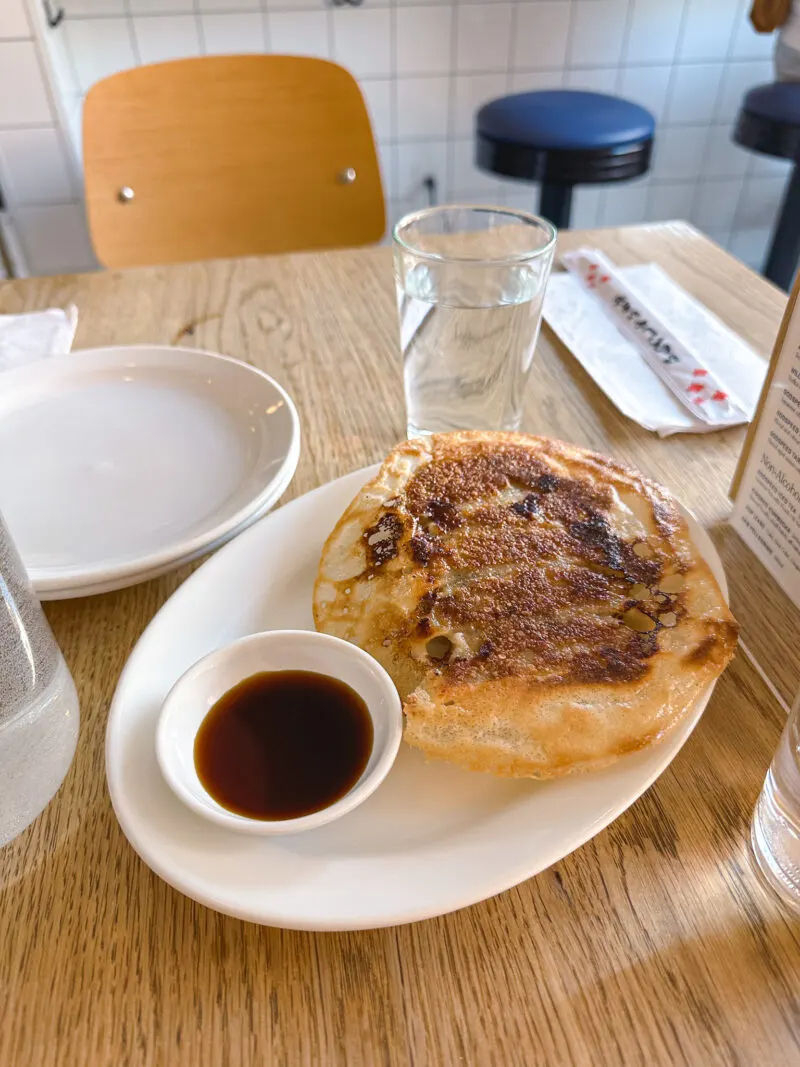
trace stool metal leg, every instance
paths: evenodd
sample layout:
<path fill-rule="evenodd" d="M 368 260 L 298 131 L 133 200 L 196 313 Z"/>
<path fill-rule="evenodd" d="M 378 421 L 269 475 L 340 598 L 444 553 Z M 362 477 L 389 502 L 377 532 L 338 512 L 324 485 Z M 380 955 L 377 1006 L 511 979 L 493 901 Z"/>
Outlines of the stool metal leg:
<path fill-rule="evenodd" d="M 775 223 L 771 243 L 763 273 L 766 277 L 785 291 L 790 289 L 800 254 L 800 163 L 796 163 L 785 190 L 780 210 Z"/>
<path fill-rule="evenodd" d="M 539 213 L 559 229 L 569 228 L 573 187 L 569 185 L 560 185 L 543 182 L 540 189 Z"/>

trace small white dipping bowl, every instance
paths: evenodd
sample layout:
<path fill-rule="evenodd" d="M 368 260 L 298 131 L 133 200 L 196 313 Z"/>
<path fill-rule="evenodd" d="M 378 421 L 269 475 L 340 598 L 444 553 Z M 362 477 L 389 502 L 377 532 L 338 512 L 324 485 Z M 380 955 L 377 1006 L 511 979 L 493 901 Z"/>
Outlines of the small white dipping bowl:
<path fill-rule="evenodd" d="M 289 834 L 309 830 L 327 824 L 353 810 L 371 795 L 387 775 L 397 755 L 402 735 L 402 705 L 392 680 L 379 663 L 361 649 L 341 639 L 311 631 L 287 630 L 256 633 L 216 650 L 193 665 L 173 686 L 162 705 L 156 736 L 156 754 L 163 775 L 174 792 L 189 808 L 211 821 L 235 831 L 259 835 Z M 331 676 L 349 685 L 365 702 L 373 723 L 373 748 L 365 770 L 351 790 L 341 799 L 312 814 L 285 820 L 262 820 L 239 815 L 223 807 L 206 791 L 197 774 L 194 761 L 194 742 L 202 721 L 219 698 L 243 680 L 261 671 L 303 670 Z"/>

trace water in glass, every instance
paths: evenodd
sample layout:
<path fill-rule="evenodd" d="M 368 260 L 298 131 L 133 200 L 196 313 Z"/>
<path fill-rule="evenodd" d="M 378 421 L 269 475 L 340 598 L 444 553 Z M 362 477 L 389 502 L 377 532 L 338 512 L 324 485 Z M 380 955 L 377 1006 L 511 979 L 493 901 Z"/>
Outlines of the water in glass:
<path fill-rule="evenodd" d="M 551 229 L 547 223 L 523 214 L 476 208 L 441 208 L 409 217 L 395 228 L 395 263 L 408 430 L 409 437 L 461 429 L 516 430 L 521 426 L 524 393 L 539 331 L 544 294 L 552 257 Z M 432 246 L 441 254 L 428 255 Z M 464 247 L 468 255 L 458 255 Z"/>
<path fill-rule="evenodd" d="M 789 718 L 757 803 L 752 826 L 752 847 L 758 869 L 768 885 L 788 907 L 800 914 L 800 707 L 796 704 Z"/>
<path fill-rule="evenodd" d="M 30 586 L 22 562 L 0 515 L 0 847 L 22 831 L 45 807 L 60 785 L 70 766 L 77 742 L 79 718 L 78 699 L 72 678 L 47 622 L 39 602 Z"/>
<path fill-rule="evenodd" d="M 460 303 L 445 303 L 437 300 L 428 267 L 421 263 L 406 277 L 405 290 L 398 285 L 398 304 L 401 321 L 401 335 L 406 343 L 403 354 L 404 378 L 409 436 L 460 429 L 520 429 L 524 389 L 531 366 L 540 324 L 544 288 L 535 271 L 522 269 L 508 279 L 506 290 L 489 303 L 481 302 L 480 293 L 470 291 L 466 285 Z"/>

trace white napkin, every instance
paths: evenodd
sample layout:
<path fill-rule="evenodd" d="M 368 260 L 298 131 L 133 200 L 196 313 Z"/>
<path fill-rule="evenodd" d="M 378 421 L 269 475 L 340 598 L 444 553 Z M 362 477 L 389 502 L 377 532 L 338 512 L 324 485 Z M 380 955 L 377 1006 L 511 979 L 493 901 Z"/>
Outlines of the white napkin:
<path fill-rule="evenodd" d="M 0 315 L 0 372 L 44 358 L 69 353 L 77 327 L 78 313 L 75 305 L 70 305 L 65 309 L 52 308 L 44 311 L 15 315 Z"/>
<path fill-rule="evenodd" d="M 717 428 L 694 417 L 670 391 L 647 364 L 636 347 L 621 334 L 592 293 L 568 273 L 551 275 L 544 302 L 544 318 L 597 384 L 624 415 L 662 436 L 685 432 L 711 432 Z M 679 286 L 654 263 L 619 269 L 619 273 L 640 292 L 676 336 L 702 354 L 703 361 L 745 412 L 748 422 L 753 418 L 768 364 L 756 355 L 740 338 Z"/>

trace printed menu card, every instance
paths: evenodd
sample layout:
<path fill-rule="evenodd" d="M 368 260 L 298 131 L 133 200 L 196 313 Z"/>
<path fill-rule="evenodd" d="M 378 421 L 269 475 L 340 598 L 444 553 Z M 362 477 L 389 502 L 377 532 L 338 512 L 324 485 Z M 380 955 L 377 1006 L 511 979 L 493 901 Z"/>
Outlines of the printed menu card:
<path fill-rule="evenodd" d="M 765 566 L 794 604 L 800 607 L 800 309 L 797 305 L 800 280 L 791 294 L 771 358 L 770 366 L 755 418 L 750 427 L 731 491 L 736 503 L 730 522 L 739 535 Z"/>

